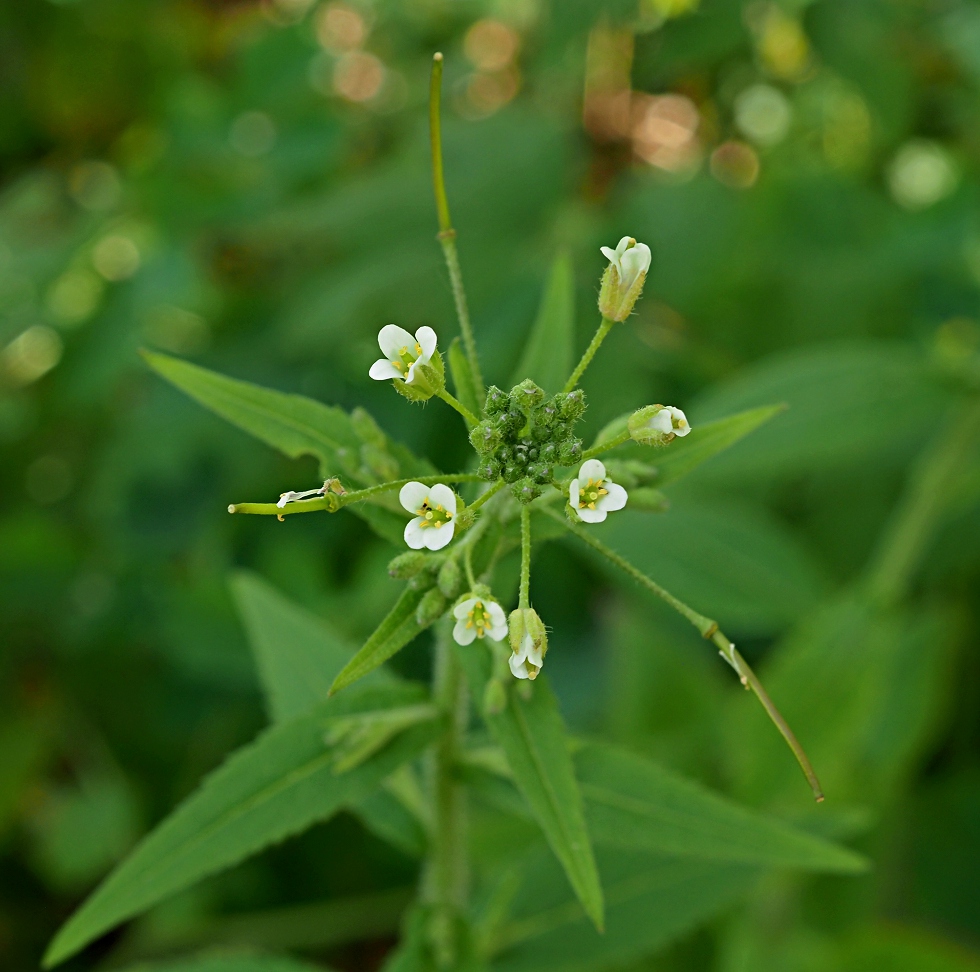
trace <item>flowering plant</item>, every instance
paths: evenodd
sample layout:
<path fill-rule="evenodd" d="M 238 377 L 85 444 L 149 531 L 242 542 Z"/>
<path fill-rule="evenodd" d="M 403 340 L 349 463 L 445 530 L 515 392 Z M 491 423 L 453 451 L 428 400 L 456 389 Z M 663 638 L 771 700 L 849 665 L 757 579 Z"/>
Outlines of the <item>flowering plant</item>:
<path fill-rule="evenodd" d="M 659 486 L 683 475 L 772 416 L 778 409 L 758 409 L 693 428 L 680 408 L 650 404 L 609 424 L 587 448 L 577 432 L 588 402 L 579 382 L 611 329 L 629 316 L 645 285 L 651 250 L 631 237 L 601 251 L 608 261 L 601 278 L 597 332 L 563 385 L 547 389 L 528 376 L 508 390 L 485 386 L 468 309 L 443 180 L 439 115 L 441 56 L 435 56 L 431 102 L 434 180 L 439 229 L 462 336 L 445 350 L 453 395 L 436 331 L 426 325 L 412 334 L 395 324 L 382 326 L 377 340 L 384 355 L 368 371 L 415 404 L 437 397 L 459 413 L 474 452 L 467 471 L 442 474 L 392 441 L 365 410 L 345 411 L 237 381 L 162 355 L 145 356 L 156 371 L 214 411 L 292 457 L 310 453 L 319 459 L 324 482 L 312 489 L 284 491 L 277 501 L 233 504 L 231 513 L 284 516 L 350 509 L 400 549 L 388 571 L 406 587 L 360 650 L 331 667 L 319 656 L 269 658 L 262 675 L 276 724 L 217 771 L 114 872 L 63 928 L 51 946 L 48 963 L 60 962 L 106 930 L 184 888 L 346 807 L 400 846 L 412 846 L 423 859 L 419 885 L 390 969 L 479 969 L 514 944 L 498 929 L 513 892 L 489 889 L 480 903 L 471 897 L 466 808 L 470 789 L 506 790 L 537 823 L 585 913 L 597 929 L 604 928 L 606 907 L 594 842 L 629 850 L 683 846 L 717 856 L 719 826 L 731 860 L 787 863 L 839 871 L 860 869 L 860 860 L 839 848 L 699 790 L 633 756 L 584 745 L 584 759 L 574 754 L 543 671 L 549 646 L 546 622 L 531 605 L 531 569 L 535 545 L 567 534 L 677 611 L 709 641 L 761 702 L 800 763 L 818 801 L 823 797 L 809 760 L 747 663 L 715 621 L 689 607 L 607 545 L 596 528 L 613 513 L 664 511 Z M 399 679 L 383 663 L 428 628 L 435 628 L 432 688 Z M 506 615 L 501 590 L 494 594 L 497 566 L 512 549 L 521 551 L 517 605 Z M 530 340 L 546 347 L 556 316 L 544 314 Z M 683 825 L 665 824 L 656 808 L 666 804 Z M 493 743 L 472 723 L 471 701 Z"/>

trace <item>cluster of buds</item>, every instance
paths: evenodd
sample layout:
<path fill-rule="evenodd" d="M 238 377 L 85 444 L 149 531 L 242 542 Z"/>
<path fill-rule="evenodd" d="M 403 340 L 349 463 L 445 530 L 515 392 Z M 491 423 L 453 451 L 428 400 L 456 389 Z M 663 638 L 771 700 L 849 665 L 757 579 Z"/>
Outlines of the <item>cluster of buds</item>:
<path fill-rule="evenodd" d="M 489 481 L 503 480 L 511 485 L 515 498 L 527 504 L 541 494 L 542 487 L 552 482 L 555 466 L 574 465 L 582 454 L 582 440 L 574 436 L 574 426 L 586 409 L 585 396 L 581 389 L 547 398 L 540 387 L 529 379 L 517 385 L 508 393 L 493 385 L 488 391 L 485 408 L 487 418 L 472 429 L 469 439 L 481 458 L 479 474 Z"/>

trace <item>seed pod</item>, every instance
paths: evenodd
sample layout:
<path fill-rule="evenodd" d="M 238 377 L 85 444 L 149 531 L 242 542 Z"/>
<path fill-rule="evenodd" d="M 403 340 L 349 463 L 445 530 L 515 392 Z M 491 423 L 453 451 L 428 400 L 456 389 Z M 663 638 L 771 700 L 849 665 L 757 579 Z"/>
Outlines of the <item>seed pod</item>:
<path fill-rule="evenodd" d="M 416 620 L 420 626 L 428 626 L 440 618 L 445 611 L 447 603 L 446 599 L 438 588 L 433 588 L 426 593 L 418 604 L 416 611 Z"/>

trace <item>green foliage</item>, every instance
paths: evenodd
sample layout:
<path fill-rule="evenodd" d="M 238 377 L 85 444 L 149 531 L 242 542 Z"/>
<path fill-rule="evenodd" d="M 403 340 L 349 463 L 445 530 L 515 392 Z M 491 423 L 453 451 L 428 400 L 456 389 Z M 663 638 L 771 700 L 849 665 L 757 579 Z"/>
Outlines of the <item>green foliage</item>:
<path fill-rule="evenodd" d="M 217 952 L 192 958 L 140 964 L 126 967 L 125 972 L 316 972 L 324 967 L 284 957 L 238 952 Z"/>

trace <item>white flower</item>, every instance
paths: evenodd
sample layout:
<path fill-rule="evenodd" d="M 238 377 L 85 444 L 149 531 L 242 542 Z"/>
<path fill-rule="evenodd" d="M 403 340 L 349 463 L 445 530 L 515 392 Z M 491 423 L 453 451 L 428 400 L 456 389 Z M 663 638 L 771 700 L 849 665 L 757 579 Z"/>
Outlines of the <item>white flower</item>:
<path fill-rule="evenodd" d="M 628 495 L 626 490 L 609 479 L 603 463 L 596 459 L 590 459 L 582 464 L 577 478 L 572 480 L 569 486 L 569 501 L 571 506 L 582 520 L 588 523 L 599 523 L 606 519 L 608 512 L 620 510 L 626 505 Z"/>
<path fill-rule="evenodd" d="M 507 619 L 501 606 L 494 601 L 475 597 L 469 597 L 456 606 L 453 612 L 456 622 L 453 631 L 454 640 L 461 646 L 469 645 L 477 638 L 481 639 L 486 636 L 495 641 L 500 641 L 507 637 L 508 631 Z"/>
<path fill-rule="evenodd" d="M 324 496 L 325 488 L 327 487 L 323 486 L 318 488 L 304 491 L 289 491 L 282 493 L 276 505 L 280 509 L 285 507 L 289 503 L 315 496 Z"/>
<path fill-rule="evenodd" d="M 648 427 L 653 430 L 668 434 L 672 433 L 679 437 L 685 437 L 691 430 L 685 414 L 681 409 L 671 406 L 665 406 L 648 420 Z"/>
<path fill-rule="evenodd" d="M 401 379 L 411 385 L 415 379 L 417 367 L 428 363 L 437 349 L 437 336 L 434 330 L 427 326 L 419 327 L 414 337 L 407 331 L 395 324 L 388 324 L 381 329 L 378 338 L 379 346 L 386 357 L 378 360 L 370 367 L 369 375 L 376 380 Z"/>
<path fill-rule="evenodd" d="M 623 237 L 620 241 L 615 250 L 605 246 L 600 248 L 601 252 L 610 262 L 615 269 L 618 275 L 619 284 L 623 291 L 629 291 L 641 276 L 646 274 L 649 270 L 652 256 L 650 248 L 646 244 L 638 243 L 632 237 Z"/>
<path fill-rule="evenodd" d="M 438 550 L 447 545 L 452 539 L 455 525 L 453 521 L 456 513 L 456 497 L 452 489 L 444 484 L 436 484 L 430 487 L 418 482 L 410 482 L 402 487 L 398 498 L 404 508 L 416 516 L 405 526 L 404 539 L 408 546 L 414 549 Z"/>
<path fill-rule="evenodd" d="M 534 639 L 530 632 L 525 631 L 518 650 L 512 653 L 509 659 L 509 666 L 512 673 L 516 678 L 522 679 L 535 678 L 543 665 L 543 654 L 541 646 L 536 647 Z M 528 669 L 528 662 L 533 666 L 531 670 Z"/>

